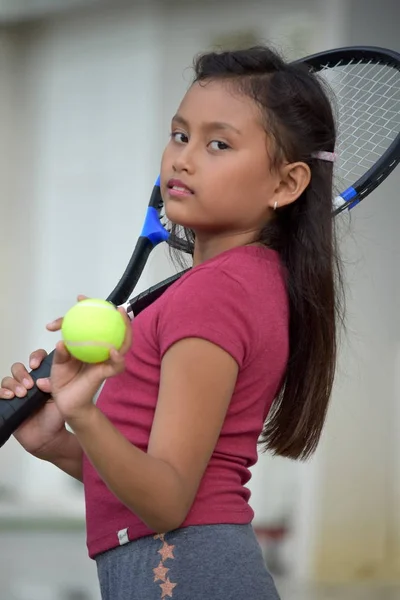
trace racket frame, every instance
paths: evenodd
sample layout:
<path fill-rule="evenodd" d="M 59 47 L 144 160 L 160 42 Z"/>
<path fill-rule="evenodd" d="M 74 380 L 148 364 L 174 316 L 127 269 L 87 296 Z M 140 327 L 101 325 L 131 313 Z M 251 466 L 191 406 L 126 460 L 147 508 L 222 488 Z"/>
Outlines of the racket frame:
<path fill-rule="evenodd" d="M 293 62 L 292 64 L 305 64 L 312 68 L 314 72 L 320 72 L 324 69 L 349 65 L 356 63 L 366 64 L 371 62 L 375 64 L 384 64 L 400 71 L 400 54 L 392 50 L 373 46 L 351 46 L 334 49 L 311 55 Z M 400 161 L 400 131 L 377 162 L 353 184 L 335 198 L 334 203 L 333 217 L 346 210 L 350 210 L 379 186 L 395 168 Z"/>

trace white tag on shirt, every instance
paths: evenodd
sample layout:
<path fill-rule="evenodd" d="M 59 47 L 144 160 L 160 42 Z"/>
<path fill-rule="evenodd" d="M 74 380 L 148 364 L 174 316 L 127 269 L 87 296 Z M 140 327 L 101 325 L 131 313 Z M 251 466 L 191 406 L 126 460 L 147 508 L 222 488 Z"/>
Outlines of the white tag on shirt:
<path fill-rule="evenodd" d="M 120 546 L 121 545 L 123 545 L 129 542 L 130 541 L 128 535 L 128 528 L 124 529 L 123 529 L 117 532 L 117 534 Z"/>

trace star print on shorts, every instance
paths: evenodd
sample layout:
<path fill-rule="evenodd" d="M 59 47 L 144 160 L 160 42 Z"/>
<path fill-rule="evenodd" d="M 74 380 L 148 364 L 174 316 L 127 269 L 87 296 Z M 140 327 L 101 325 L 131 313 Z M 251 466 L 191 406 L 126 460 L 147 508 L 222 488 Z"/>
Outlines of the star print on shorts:
<path fill-rule="evenodd" d="M 178 583 L 171 582 L 167 574 L 169 570 L 165 565 L 165 561 L 174 559 L 175 557 L 173 552 L 175 547 L 176 546 L 168 544 L 165 540 L 165 534 L 158 534 L 154 536 L 154 540 L 158 540 L 162 542 L 162 547 L 158 551 L 161 557 L 161 559 L 158 566 L 153 569 L 155 583 L 162 581 L 159 585 L 161 589 L 161 599 L 173 597 L 173 591 L 177 584 Z"/>

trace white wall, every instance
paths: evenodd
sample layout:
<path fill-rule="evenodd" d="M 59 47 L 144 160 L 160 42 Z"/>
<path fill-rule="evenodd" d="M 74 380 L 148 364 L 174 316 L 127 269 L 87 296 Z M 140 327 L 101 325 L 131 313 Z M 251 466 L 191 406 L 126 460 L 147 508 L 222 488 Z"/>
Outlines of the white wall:
<path fill-rule="evenodd" d="M 35 237 L 32 225 L 33 206 L 31 199 L 33 169 L 31 164 L 34 159 L 31 153 L 34 143 L 33 123 L 29 98 L 29 75 L 26 66 L 27 57 L 25 44 L 21 44 L 21 34 L 11 29 L 0 29 L 0 167 L 0 222 L 1 226 L 0 283 L 0 367 L 2 376 L 8 374 L 11 363 L 17 360 L 25 360 L 33 342 L 30 336 L 30 329 L 25 320 L 25 315 L 31 315 L 31 304 L 30 300 L 35 274 L 35 265 L 31 259 L 35 243 Z M 3 485 L 18 486 L 21 474 L 19 467 L 22 453 L 13 439 L 0 451 L 0 463 L 1 481 Z"/>

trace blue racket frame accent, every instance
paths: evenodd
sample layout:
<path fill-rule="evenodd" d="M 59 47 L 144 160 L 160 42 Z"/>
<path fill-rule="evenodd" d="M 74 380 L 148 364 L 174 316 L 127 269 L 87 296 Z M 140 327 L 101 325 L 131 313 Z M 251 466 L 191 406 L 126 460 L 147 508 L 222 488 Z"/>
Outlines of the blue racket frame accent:
<path fill-rule="evenodd" d="M 165 229 L 160 221 L 160 217 L 158 208 L 162 202 L 160 187 L 160 174 L 155 183 L 151 196 L 151 200 L 147 209 L 145 219 L 141 233 L 141 237 L 147 238 L 154 247 L 160 243 L 167 241 L 171 234 Z"/>
<path fill-rule="evenodd" d="M 342 198 L 345 203 L 346 203 L 354 199 L 354 202 L 353 202 L 346 207 L 347 210 L 350 210 L 360 202 L 360 198 L 358 197 L 358 193 L 356 189 L 353 187 L 348 187 L 341 195 L 340 193 L 340 198 Z"/>
<path fill-rule="evenodd" d="M 156 209 L 152 207 L 148 207 L 146 213 L 144 224 L 142 229 L 141 236 L 149 239 L 154 246 L 158 245 L 159 243 L 167 241 L 170 235 L 168 231 L 165 230 L 160 221 L 158 213 Z"/>

